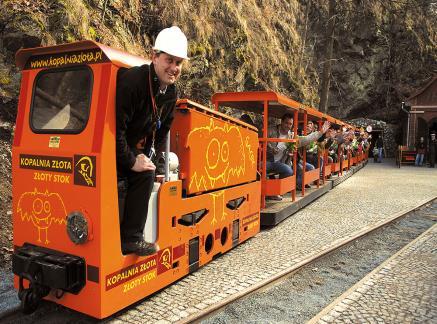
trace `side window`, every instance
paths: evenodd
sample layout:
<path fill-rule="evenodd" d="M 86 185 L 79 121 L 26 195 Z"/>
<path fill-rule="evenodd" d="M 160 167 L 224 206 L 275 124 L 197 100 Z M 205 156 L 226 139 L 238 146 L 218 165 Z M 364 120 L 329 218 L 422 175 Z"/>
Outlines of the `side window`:
<path fill-rule="evenodd" d="M 73 68 L 43 71 L 38 74 L 35 81 L 31 111 L 30 124 L 33 131 L 37 133 L 80 133 L 85 127 L 88 121 L 91 98 L 93 78 L 91 69 L 86 66 Z"/>

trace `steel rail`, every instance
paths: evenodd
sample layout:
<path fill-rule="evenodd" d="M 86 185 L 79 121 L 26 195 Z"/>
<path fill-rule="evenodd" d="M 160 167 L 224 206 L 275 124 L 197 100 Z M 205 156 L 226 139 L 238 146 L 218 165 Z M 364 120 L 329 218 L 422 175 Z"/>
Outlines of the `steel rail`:
<path fill-rule="evenodd" d="M 343 300 L 358 288 L 362 286 L 366 279 L 370 278 L 374 275 L 378 273 L 392 261 L 401 255 L 409 248 L 415 244 L 418 240 L 422 239 L 422 236 L 432 231 L 435 224 L 434 224 L 399 250 L 367 274 L 357 282 L 326 306 L 323 309 L 307 322 L 307 324 L 313 324 L 317 323 L 320 319 L 331 311 L 333 307 Z"/>

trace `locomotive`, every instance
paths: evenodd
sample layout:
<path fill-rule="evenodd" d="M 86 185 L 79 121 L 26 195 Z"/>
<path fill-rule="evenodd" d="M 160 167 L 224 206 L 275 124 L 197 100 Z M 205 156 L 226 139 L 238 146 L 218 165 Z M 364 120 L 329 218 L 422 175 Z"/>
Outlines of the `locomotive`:
<path fill-rule="evenodd" d="M 275 225 L 289 215 L 296 199 L 296 176 L 279 179 L 266 175 L 266 144 L 270 141 L 282 141 L 297 144 L 297 139 L 267 139 L 268 116 L 277 118 L 286 113 L 294 114 L 294 133 L 311 119 L 320 124 L 326 119 L 338 127 L 354 127 L 271 91 L 215 94 L 212 99 L 214 110 L 187 99 L 179 100 L 164 152 L 159 154 L 156 180 L 150 199 L 144 237 L 147 242 L 159 244 L 160 250 L 152 256 L 123 255 L 121 250 L 119 210 L 124 207 L 118 197 L 115 143 L 115 97 L 117 73 L 121 68 L 149 64 L 147 60 L 92 41 L 83 41 L 75 43 L 17 51 L 16 62 L 22 73 L 12 159 L 13 191 L 13 266 L 14 280 L 24 313 L 32 313 L 43 298 L 99 319 L 104 318 L 173 283 L 258 233 L 261 225 Z M 220 105 L 263 115 L 264 123 L 260 128 L 217 111 Z M 291 191 L 291 199 L 283 203 L 286 207 L 271 214 L 265 200 L 267 195 L 281 195 Z M 324 163 L 322 183 L 331 172 L 341 172 L 350 166 L 348 159 L 332 164 Z M 315 170 L 303 173 L 302 184 L 320 183 L 319 164 Z M 355 163 L 364 161 L 367 157 L 364 153 L 356 158 Z M 296 151 L 293 158 L 296 166 Z"/>
<path fill-rule="evenodd" d="M 25 312 L 32 312 L 43 298 L 97 318 L 103 318 L 159 290 L 191 272 L 256 234 L 260 228 L 260 182 L 257 178 L 257 162 L 258 136 L 255 128 L 238 120 L 188 100 L 179 100 L 165 155 L 163 176 L 164 180 L 155 183 L 144 233 L 145 240 L 159 244 L 160 250 L 152 256 L 123 255 L 121 251 L 115 148 L 115 95 L 117 71 L 121 68 L 149 63 L 143 59 L 91 41 L 41 48 L 20 50 L 16 56 L 16 63 L 22 70 L 22 76 L 12 160 L 14 245 L 13 266 L 16 287 Z"/>

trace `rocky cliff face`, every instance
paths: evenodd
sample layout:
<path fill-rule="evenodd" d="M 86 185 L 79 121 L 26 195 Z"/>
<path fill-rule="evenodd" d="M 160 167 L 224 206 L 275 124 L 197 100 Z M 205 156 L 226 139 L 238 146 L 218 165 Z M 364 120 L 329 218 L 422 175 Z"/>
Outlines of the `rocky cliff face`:
<path fill-rule="evenodd" d="M 20 75 L 14 64 L 14 53 L 21 48 L 50 45 L 85 39 L 90 39 L 143 56 L 148 56 L 153 39 L 162 28 L 175 24 L 185 31 L 190 41 L 191 61 L 187 64 L 179 85 L 182 96 L 207 104 L 213 92 L 272 89 L 317 108 L 319 100 L 319 88 L 324 62 L 326 28 L 329 18 L 326 0 L 177 0 L 155 1 L 133 0 L 1 0 L 0 5 L 0 171 L 1 177 L 0 214 L 5 215 L 11 204 L 10 146 L 15 119 Z M 437 17 L 435 1 L 425 0 L 392 1 L 372 0 L 337 1 L 335 17 L 336 21 L 331 82 L 328 113 L 341 118 L 368 117 L 394 123 L 398 120 L 399 103 L 437 72 L 437 40 L 435 24 Z M 8 235 L 1 235 L 3 241 Z"/>
<path fill-rule="evenodd" d="M 327 1 L 318 0 L 306 1 L 249 0 L 221 1 L 206 0 L 200 1 L 171 0 L 163 1 L 118 0 L 5 0 L 1 2 L 0 23 L 0 93 L 3 105 L 17 98 L 19 75 L 14 66 L 14 53 L 20 48 L 68 42 L 83 39 L 91 39 L 147 57 L 153 38 L 162 27 L 177 24 L 186 32 L 190 40 L 191 60 L 180 83 L 182 95 L 205 103 L 215 91 L 273 89 L 317 107 L 319 98 L 319 83 L 324 62 L 325 32 L 328 19 Z M 436 31 L 437 7 L 432 1 L 420 0 L 400 1 L 359 0 L 355 1 L 337 1 L 334 49 L 332 60 L 332 78 L 328 112 L 343 118 L 365 115 L 369 117 L 390 120 L 397 119 L 398 103 L 437 71 Z M 2 118 L 13 121 L 14 104 L 6 112 L 2 108 Z"/>
<path fill-rule="evenodd" d="M 437 5 L 430 5 L 431 1 L 371 1 L 337 2 L 337 21 L 335 33 L 332 78 L 330 93 L 329 112 L 343 118 L 364 116 L 394 123 L 398 121 L 401 101 L 405 100 L 417 87 L 425 83 L 437 72 L 437 30 L 435 26 Z M 314 23 L 312 35 L 320 34 L 324 27 L 323 19 L 319 19 L 320 23 Z M 312 14 L 316 17 L 320 16 L 320 11 L 316 11 Z M 316 56 L 319 57 L 320 51 L 316 51 Z"/>

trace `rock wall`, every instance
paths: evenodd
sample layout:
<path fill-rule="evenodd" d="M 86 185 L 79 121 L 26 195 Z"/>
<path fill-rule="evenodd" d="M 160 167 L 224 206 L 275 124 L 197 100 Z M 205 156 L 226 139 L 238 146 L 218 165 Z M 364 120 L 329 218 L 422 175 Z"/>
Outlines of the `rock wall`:
<path fill-rule="evenodd" d="M 325 32 L 328 19 L 327 0 L 252 0 L 218 1 L 210 0 L 194 1 L 178 0 L 156 1 L 122 0 L 2 0 L 0 7 L 0 117 L 13 122 L 20 76 L 14 65 L 14 53 L 20 48 L 68 42 L 83 39 L 91 39 L 147 57 L 154 37 L 164 27 L 177 24 L 186 32 L 190 40 L 191 61 L 186 67 L 180 83 L 181 95 L 207 104 L 213 92 L 270 89 L 281 92 L 307 104 L 317 107 L 319 99 L 319 85 L 324 62 Z M 433 1 L 419 0 L 388 2 L 377 0 L 360 0 L 356 1 L 336 1 L 336 20 L 331 87 L 328 112 L 342 118 L 364 116 L 394 122 L 398 120 L 399 103 L 409 95 L 413 89 L 421 85 L 437 72 L 436 30 L 433 24 L 437 19 L 437 6 Z"/>
<path fill-rule="evenodd" d="M 406 1 L 337 1 L 337 20 L 335 34 L 331 89 L 328 112 L 342 118 L 353 118 L 363 116 L 395 123 L 399 122 L 400 103 L 411 94 L 414 89 L 426 83 L 431 77 L 437 73 L 437 31 L 435 26 L 437 7 L 435 2 L 414 0 Z M 312 36 L 319 35 L 325 27 L 325 19 L 321 18 L 314 20 Z M 314 16 L 319 17 L 323 12 L 315 9 Z M 316 55 L 320 60 L 322 51 L 317 50 Z"/>

